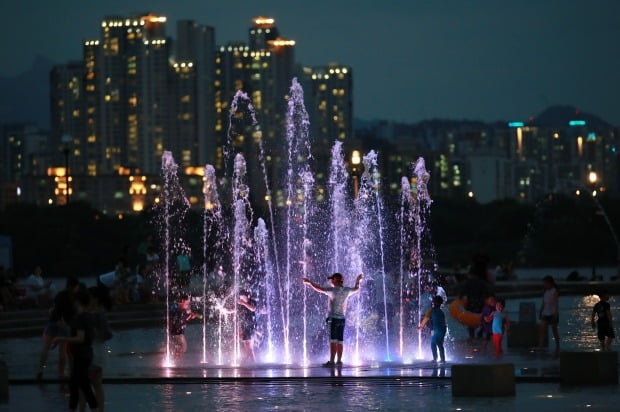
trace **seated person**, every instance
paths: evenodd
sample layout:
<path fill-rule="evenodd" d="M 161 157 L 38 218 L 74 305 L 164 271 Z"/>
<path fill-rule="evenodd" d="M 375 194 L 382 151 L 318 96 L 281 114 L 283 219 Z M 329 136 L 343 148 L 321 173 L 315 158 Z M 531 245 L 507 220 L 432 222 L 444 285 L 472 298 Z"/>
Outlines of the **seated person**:
<path fill-rule="evenodd" d="M 35 305 L 41 307 L 45 307 L 49 306 L 55 292 L 52 281 L 43 279 L 41 266 L 36 266 L 33 273 L 27 278 L 24 284 L 26 295 L 26 299 L 34 301 Z"/>

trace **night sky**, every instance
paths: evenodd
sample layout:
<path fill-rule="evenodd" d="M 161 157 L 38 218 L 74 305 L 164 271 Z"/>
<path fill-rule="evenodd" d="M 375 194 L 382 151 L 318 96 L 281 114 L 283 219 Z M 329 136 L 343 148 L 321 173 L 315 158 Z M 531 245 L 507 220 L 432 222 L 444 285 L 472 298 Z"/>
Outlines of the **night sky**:
<path fill-rule="evenodd" d="M 568 104 L 598 115 L 615 125 L 620 125 L 620 0 L 490 0 L 478 1 L 448 0 L 359 0 L 353 1 L 315 0 L 311 1 L 255 0 L 220 1 L 210 0 L 140 0 L 128 1 L 8 0 L 1 3 L 0 48 L 0 76 L 12 76 L 28 69 L 36 55 L 41 55 L 59 63 L 81 59 L 81 40 L 99 37 L 101 19 L 107 15 L 126 15 L 148 11 L 168 17 L 168 35 L 176 37 L 176 20 L 189 18 L 215 27 L 217 45 L 236 40 L 247 41 L 247 31 L 253 16 L 262 15 L 274 17 L 282 36 L 297 40 L 297 60 L 306 65 L 320 65 L 335 62 L 352 66 L 354 70 L 355 116 L 364 119 L 385 119 L 411 122 L 429 118 L 476 119 L 487 121 L 526 119 L 553 104 Z"/>

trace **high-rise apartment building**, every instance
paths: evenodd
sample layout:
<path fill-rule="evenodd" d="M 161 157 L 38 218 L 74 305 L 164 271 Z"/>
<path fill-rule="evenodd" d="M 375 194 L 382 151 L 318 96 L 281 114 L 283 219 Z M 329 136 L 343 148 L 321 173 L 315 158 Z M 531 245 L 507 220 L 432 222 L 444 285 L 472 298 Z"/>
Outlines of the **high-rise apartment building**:
<path fill-rule="evenodd" d="M 235 152 L 245 153 L 249 170 L 258 170 L 263 159 L 269 181 L 275 186 L 284 176 L 286 168 L 285 141 L 285 121 L 289 89 L 295 76 L 303 85 L 304 77 L 295 62 L 295 41 L 282 38 L 274 20 L 268 17 L 255 17 L 248 31 L 248 43 L 232 43 L 216 48 L 214 28 L 189 20 L 178 21 L 174 45 L 166 35 L 167 17 L 151 14 L 129 16 L 109 16 L 101 20 L 101 37 L 83 42 L 83 61 L 57 66 L 52 73 L 53 160 L 59 166 L 66 166 L 67 181 L 74 181 L 74 196 L 79 199 L 100 198 L 104 186 L 113 188 L 115 202 L 105 202 L 105 210 L 116 210 L 127 195 L 120 188 L 134 175 L 140 182 L 158 180 L 163 150 L 170 150 L 184 171 L 191 170 L 193 174 L 208 162 L 222 173 L 225 169 L 225 147 L 230 159 Z M 352 132 L 350 68 L 342 66 L 323 91 L 320 98 L 306 100 L 311 104 L 318 99 L 324 104 L 321 109 L 308 107 L 308 112 L 329 116 L 330 121 L 321 118 L 319 130 L 327 129 L 322 141 L 332 138 L 346 139 Z M 231 101 L 238 90 L 246 93 L 255 111 L 253 119 L 245 106 L 238 111 L 234 119 L 230 118 Z M 254 172 L 249 183 L 255 188 L 254 199 L 261 199 L 262 177 Z M 325 66 L 325 74 L 341 67 Z M 114 183 L 115 176 L 123 176 L 120 186 Z M 91 184 L 89 178 L 95 178 L 104 185 Z M 156 190 L 156 182 L 148 186 L 147 190 Z"/>
<path fill-rule="evenodd" d="M 154 15 L 128 17 L 106 17 L 101 24 L 102 34 L 99 63 L 95 70 L 99 100 L 98 127 L 102 159 L 100 163 L 103 173 L 112 173 L 122 167 L 136 168 L 146 173 L 157 173 L 160 165 L 160 157 L 164 149 L 169 117 L 168 96 L 169 42 L 165 35 L 166 18 Z"/>
<path fill-rule="evenodd" d="M 187 80 L 178 85 L 184 87 L 182 93 L 179 89 L 172 92 L 177 96 L 174 104 L 182 106 L 180 111 L 173 109 L 172 114 L 178 121 L 187 125 L 192 122 L 194 128 L 192 136 L 188 128 L 184 129 L 182 135 L 176 136 L 177 131 L 172 129 L 170 138 L 173 142 L 180 140 L 192 139 L 192 144 L 183 143 L 183 150 L 192 152 L 188 159 L 187 153 L 180 153 L 184 161 L 190 161 L 192 165 L 214 164 L 217 145 L 215 130 L 216 119 L 215 94 L 215 61 L 216 57 L 215 32 L 213 27 L 203 25 L 191 20 L 179 20 L 177 24 L 177 36 L 175 46 L 175 58 L 174 71 L 178 76 L 189 77 L 189 71 L 193 72 L 193 89 L 190 89 Z M 193 110 L 193 118 L 189 118 L 190 110 Z"/>
<path fill-rule="evenodd" d="M 65 164 L 62 156 L 63 150 L 67 149 L 75 152 L 74 166 L 79 173 L 83 173 L 85 169 L 85 163 L 82 151 L 86 140 L 86 110 L 84 94 L 85 88 L 84 82 L 86 77 L 84 65 L 80 62 L 73 62 L 67 64 L 54 66 L 50 74 L 51 112 L 52 127 L 53 131 L 49 156 L 58 163 Z"/>
<path fill-rule="evenodd" d="M 57 153 L 49 153 L 54 147 L 48 134 L 32 124 L 19 123 L 0 125 L 0 208 L 8 204 L 18 202 L 37 203 L 38 198 L 47 200 L 48 196 L 47 188 L 45 184 L 48 180 L 47 171 L 52 164 L 51 157 Z"/>
<path fill-rule="evenodd" d="M 333 141 L 347 141 L 352 138 L 353 130 L 353 80 L 351 67 L 341 65 L 331 64 L 331 65 L 306 69 L 306 84 L 310 85 L 305 94 L 311 120 L 311 134 L 320 147 L 330 147 Z"/>
<path fill-rule="evenodd" d="M 282 141 L 287 103 L 287 97 L 292 80 L 296 76 L 295 67 L 295 41 L 281 38 L 274 19 L 266 17 L 255 17 L 249 31 L 249 45 L 241 43 L 232 43 L 220 47 L 216 60 L 216 111 L 218 112 L 217 129 L 221 141 L 225 141 L 226 136 L 230 102 L 237 91 L 243 90 L 251 100 L 256 112 L 261 131 L 261 137 L 267 150 L 278 147 Z"/>

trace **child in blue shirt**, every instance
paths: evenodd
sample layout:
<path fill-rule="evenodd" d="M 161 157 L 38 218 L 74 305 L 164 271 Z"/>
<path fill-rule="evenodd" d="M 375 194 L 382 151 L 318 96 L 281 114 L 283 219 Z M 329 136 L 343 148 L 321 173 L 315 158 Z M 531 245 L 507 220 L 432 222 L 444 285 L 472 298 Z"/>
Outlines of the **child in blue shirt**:
<path fill-rule="evenodd" d="M 434 362 L 438 360 L 438 353 L 439 351 L 440 362 L 444 364 L 445 360 L 444 340 L 447 328 L 444 312 L 440 309 L 443 302 L 443 298 L 437 294 L 432 301 L 432 308 L 428 309 L 423 319 L 418 328 L 421 330 L 430 320 L 432 325 L 431 350 Z"/>
<path fill-rule="evenodd" d="M 510 322 L 508 316 L 504 311 L 505 303 L 505 299 L 497 299 L 496 304 L 495 311 L 491 314 L 492 318 L 492 325 L 493 341 L 495 349 L 495 353 L 498 358 L 503 354 L 502 345 L 502 341 L 503 335 L 508 333 L 509 329 Z"/>

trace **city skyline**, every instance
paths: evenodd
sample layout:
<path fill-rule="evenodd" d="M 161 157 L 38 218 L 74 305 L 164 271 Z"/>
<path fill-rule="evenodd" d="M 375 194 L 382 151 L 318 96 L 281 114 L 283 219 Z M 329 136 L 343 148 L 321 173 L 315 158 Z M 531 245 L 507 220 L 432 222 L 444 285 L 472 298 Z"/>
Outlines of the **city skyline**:
<path fill-rule="evenodd" d="M 149 11 L 167 16 L 171 23 L 187 17 L 215 28 L 217 45 L 246 38 L 248 22 L 256 15 L 268 15 L 275 18 L 282 31 L 297 42 L 298 61 L 306 66 L 335 62 L 350 65 L 356 72 L 355 95 L 355 113 L 357 118 L 413 122 L 429 118 L 468 118 L 486 121 L 505 120 L 525 120 L 553 104 L 571 104 L 584 111 L 595 113 L 614 125 L 620 124 L 620 111 L 614 99 L 620 90 L 620 57 L 615 51 L 620 43 L 620 27 L 613 19 L 620 11 L 620 3 L 612 1 L 588 2 L 554 2 L 507 1 L 499 5 L 487 0 L 468 5 L 450 1 L 435 5 L 412 2 L 396 2 L 378 7 L 375 2 L 356 2 L 354 12 L 349 11 L 347 3 L 335 4 L 319 1 L 312 4 L 292 4 L 280 1 L 248 2 L 215 5 L 189 1 L 179 5 L 171 5 L 164 1 L 134 2 L 129 5 L 116 0 L 91 5 L 62 0 L 54 9 L 40 1 L 32 0 L 18 4 L 3 4 L 2 8 L 6 23 L 2 30 L 14 35 L 1 35 L 0 52 L 1 60 L 13 62 L 0 68 L 0 76 L 11 76 L 27 70 L 35 56 L 42 55 L 57 63 L 80 59 L 80 41 L 95 36 L 99 21 L 105 15 Z"/>

